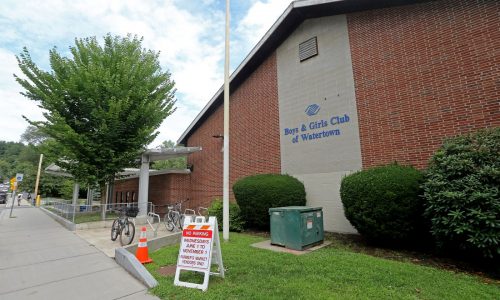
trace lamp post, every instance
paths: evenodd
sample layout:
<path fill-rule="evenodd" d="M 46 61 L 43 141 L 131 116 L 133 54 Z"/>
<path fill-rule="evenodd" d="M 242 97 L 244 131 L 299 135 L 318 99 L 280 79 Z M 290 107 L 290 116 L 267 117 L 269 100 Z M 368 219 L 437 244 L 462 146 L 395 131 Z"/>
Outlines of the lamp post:
<path fill-rule="evenodd" d="M 225 36 L 225 53 L 224 76 L 224 132 L 223 172 L 223 239 L 227 241 L 229 238 L 229 93 L 230 95 L 229 86 L 229 35 L 230 13 L 230 0 L 226 0 Z"/>

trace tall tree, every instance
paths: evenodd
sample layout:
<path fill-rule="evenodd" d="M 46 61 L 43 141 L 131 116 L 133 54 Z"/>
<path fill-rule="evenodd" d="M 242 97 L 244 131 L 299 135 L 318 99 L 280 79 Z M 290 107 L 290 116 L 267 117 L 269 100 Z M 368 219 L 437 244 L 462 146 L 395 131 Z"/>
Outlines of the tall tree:
<path fill-rule="evenodd" d="M 15 166 L 17 162 L 18 158 L 20 154 L 24 149 L 25 145 L 21 143 L 12 142 L 0 141 L 0 181 L 8 181 L 11 177 L 15 176 Z"/>
<path fill-rule="evenodd" d="M 21 135 L 21 139 L 20 140 L 21 142 L 30 144 L 35 145 L 39 145 L 43 142 L 48 138 L 48 136 L 39 130 L 37 127 L 31 125 L 26 128 L 25 132 Z"/>
<path fill-rule="evenodd" d="M 5 182 L 18 173 L 24 174 L 23 181 L 18 184 L 18 191 L 26 191 L 33 192 L 37 173 L 40 153 L 47 153 L 47 149 L 52 147 L 52 139 L 47 139 L 36 146 L 32 144 L 26 145 L 19 143 L 0 141 L 0 182 Z M 64 194 L 65 186 L 72 186 L 73 182 L 71 178 L 55 176 L 49 174 L 45 174 L 40 178 L 39 192 L 42 196 L 59 197 L 63 196 L 67 199 L 71 199 L 71 192 Z M 51 164 L 50 159 L 43 161 L 42 169 Z"/>
<path fill-rule="evenodd" d="M 102 186 L 107 182 L 111 182 L 117 173 L 134 162 L 145 148 L 158 134 L 157 129 L 165 118 L 174 112 L 174 85 L 169 72 L 162 72 L 158 58 L 160 53 L 141 48 L 142 40 L 135 36 L 115 37 L 108 34 L 104 39 L 104 46 L 100 45 L 95 37 L 75 40 L 75 46 L 70 47 L 71 57 L 62 57 L 54 47 L 50 52 L 51 72 L 43 71 L 35 64 L 26 48 L 17 58 L 20 69 L 27 79 L 14 75 L 19 84 L 25 89 L 23 95 L 37 102 L 44 111 L 45 121 L 25 120 L 56 141 L 51 150 L 59 155 L 58 164 L 72 174 L 78 182 L 92 184 L 96 182 Z"/>
<path fill-rule="evenodd" d="M 174 158 L 166 160 L 155 161 L 151 166 L 155 169 L 185 169 L 187 166 L 187 162 L 186 157 L 177 157 L 179 158 Z M 174 142 L 170 140 L 165 140 L 160 147 L 161 148 L 175 148 L 175 142 Z"/>

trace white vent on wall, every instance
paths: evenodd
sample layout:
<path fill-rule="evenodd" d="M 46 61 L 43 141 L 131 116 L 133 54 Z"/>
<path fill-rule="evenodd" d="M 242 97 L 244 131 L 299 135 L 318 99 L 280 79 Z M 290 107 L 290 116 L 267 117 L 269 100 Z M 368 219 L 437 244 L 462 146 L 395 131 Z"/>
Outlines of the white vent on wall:
<path fill-rule="evenodd" d="M 317 38 L 318 37 L 313 37 L 299 44 L 299 56 L 300 62 L 301 62 L 317 55 L 318 55 Z"/>

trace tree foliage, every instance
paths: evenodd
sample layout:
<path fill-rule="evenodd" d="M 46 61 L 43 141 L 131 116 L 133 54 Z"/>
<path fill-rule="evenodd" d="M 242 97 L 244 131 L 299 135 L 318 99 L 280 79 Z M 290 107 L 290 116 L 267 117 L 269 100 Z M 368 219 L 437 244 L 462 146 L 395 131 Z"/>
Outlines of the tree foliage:
<path fill-rule="evenodd" d="M 37 127 L 30 125 L 21 136 L 20 142 L 25 143 L 33 145 L 39 145 L 43 142 L 49 138 L 49 137 L 39 130 Z"/>
<path fill-rule="evenodd" d="M 23 181 L 19 183 L 18 191 L 34 192 L 34 190 L 40 154 L 46 152 L 47 140 L 36 146 L 32 144 L 26 145 L 20 143 L 0 141 L 0 181 L 4 182 L 15 176 L 18 172 L 24 174 Z M 72 187 L 73 183 L 73 179 L 62 177 L 58 177 L 48 174 L 42 172 L 39 185 L 39 193 L 44 197 L 65 197 L 70 200 L 71 196 L 63 193 L 65 185 Z M 42 170 L 51 163 L 50 158 L 43 161 Z"/>
<path fill-rule="evenodd" d="M 24 146 L 22 143 L 8 142 L 4 141 L 0 141 L 0 180 L 3 182 L 8 180 L 12 177 L 15 176 L 15 172 L 14 167 L 16 163 L 18 157 L 22 150 Z"/>
<path fill-rule="evenodd" d="M 104 39 L 104 46 L 100 45 L 95 37 L 75 40 L 75 46 L 70 47 L 71 57 L 64 57 L 54 48 L 49 52 L 51 72 L 43 71 L 35 64 L 26 48 L 17 58 L 20 69 L 27 79 L 15 75 L 17 81 L 26 90 L 22 94 L 38 103 L 43 110 L 46 121 L 36 121 L 26 119 L 43 133 L 56 141 L 49 150 L 59 156 L 57 164 L 68 171 L 81 183 L 93 183 L 97 182 L 101 185 L 114 179 L 115 174 L 133 163 L 148 144 L 152 142 L 157 135 L 156 131 L 164 119 L 174 112 L 174 84 L 168 72 L 162 72 L 158 58 L 159 53 L 141 48 L 142 40 L 134 36 L 114 37 L 108 34 Z"/>
<path fill-rule="evenodd" d="M 159 170 L 164 169 L 185 169 L 187 166 L 187 162 L 186 157 L 177 157 L 179 158 L 174 158 L 166 160 L 162 160 L 153 162 L 152 168 Z M 161 148 L 173 148 L 175 147 L 175 143 L 171 140 L 167 140 L 162 143 Z"/>
<path fill-rule="evenodd" d="M 241 216 L 241 211 L 237 203 L 230 202 L 229 205 L 229 231 L 235 232 L 239 232 L 243 231 L 244 225 L 245 223 Z M 211 204 L 208 208 L 208 216 L 215 216 L 217 219 L 219 230 L 222 231 L 223 229 L 223 202 L 220 198 L 216 198 Z"/>

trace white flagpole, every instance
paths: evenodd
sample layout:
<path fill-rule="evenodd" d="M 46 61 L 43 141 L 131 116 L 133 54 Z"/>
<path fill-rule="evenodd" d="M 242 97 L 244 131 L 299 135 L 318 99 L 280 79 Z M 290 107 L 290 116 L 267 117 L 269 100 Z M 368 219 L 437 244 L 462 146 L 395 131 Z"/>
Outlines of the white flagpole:
<path fill-rule="evenodd" d="M 226 0 L 225 42 L 225 53 L 224 76 L 224 141 L 223 164 L 223 239 L 227 241 L 229 238 L 229 93 L 230 95 L 229 86 L 229 42 L 230 40 L 229 35 L 230 13 L 230 0 Z"/>

